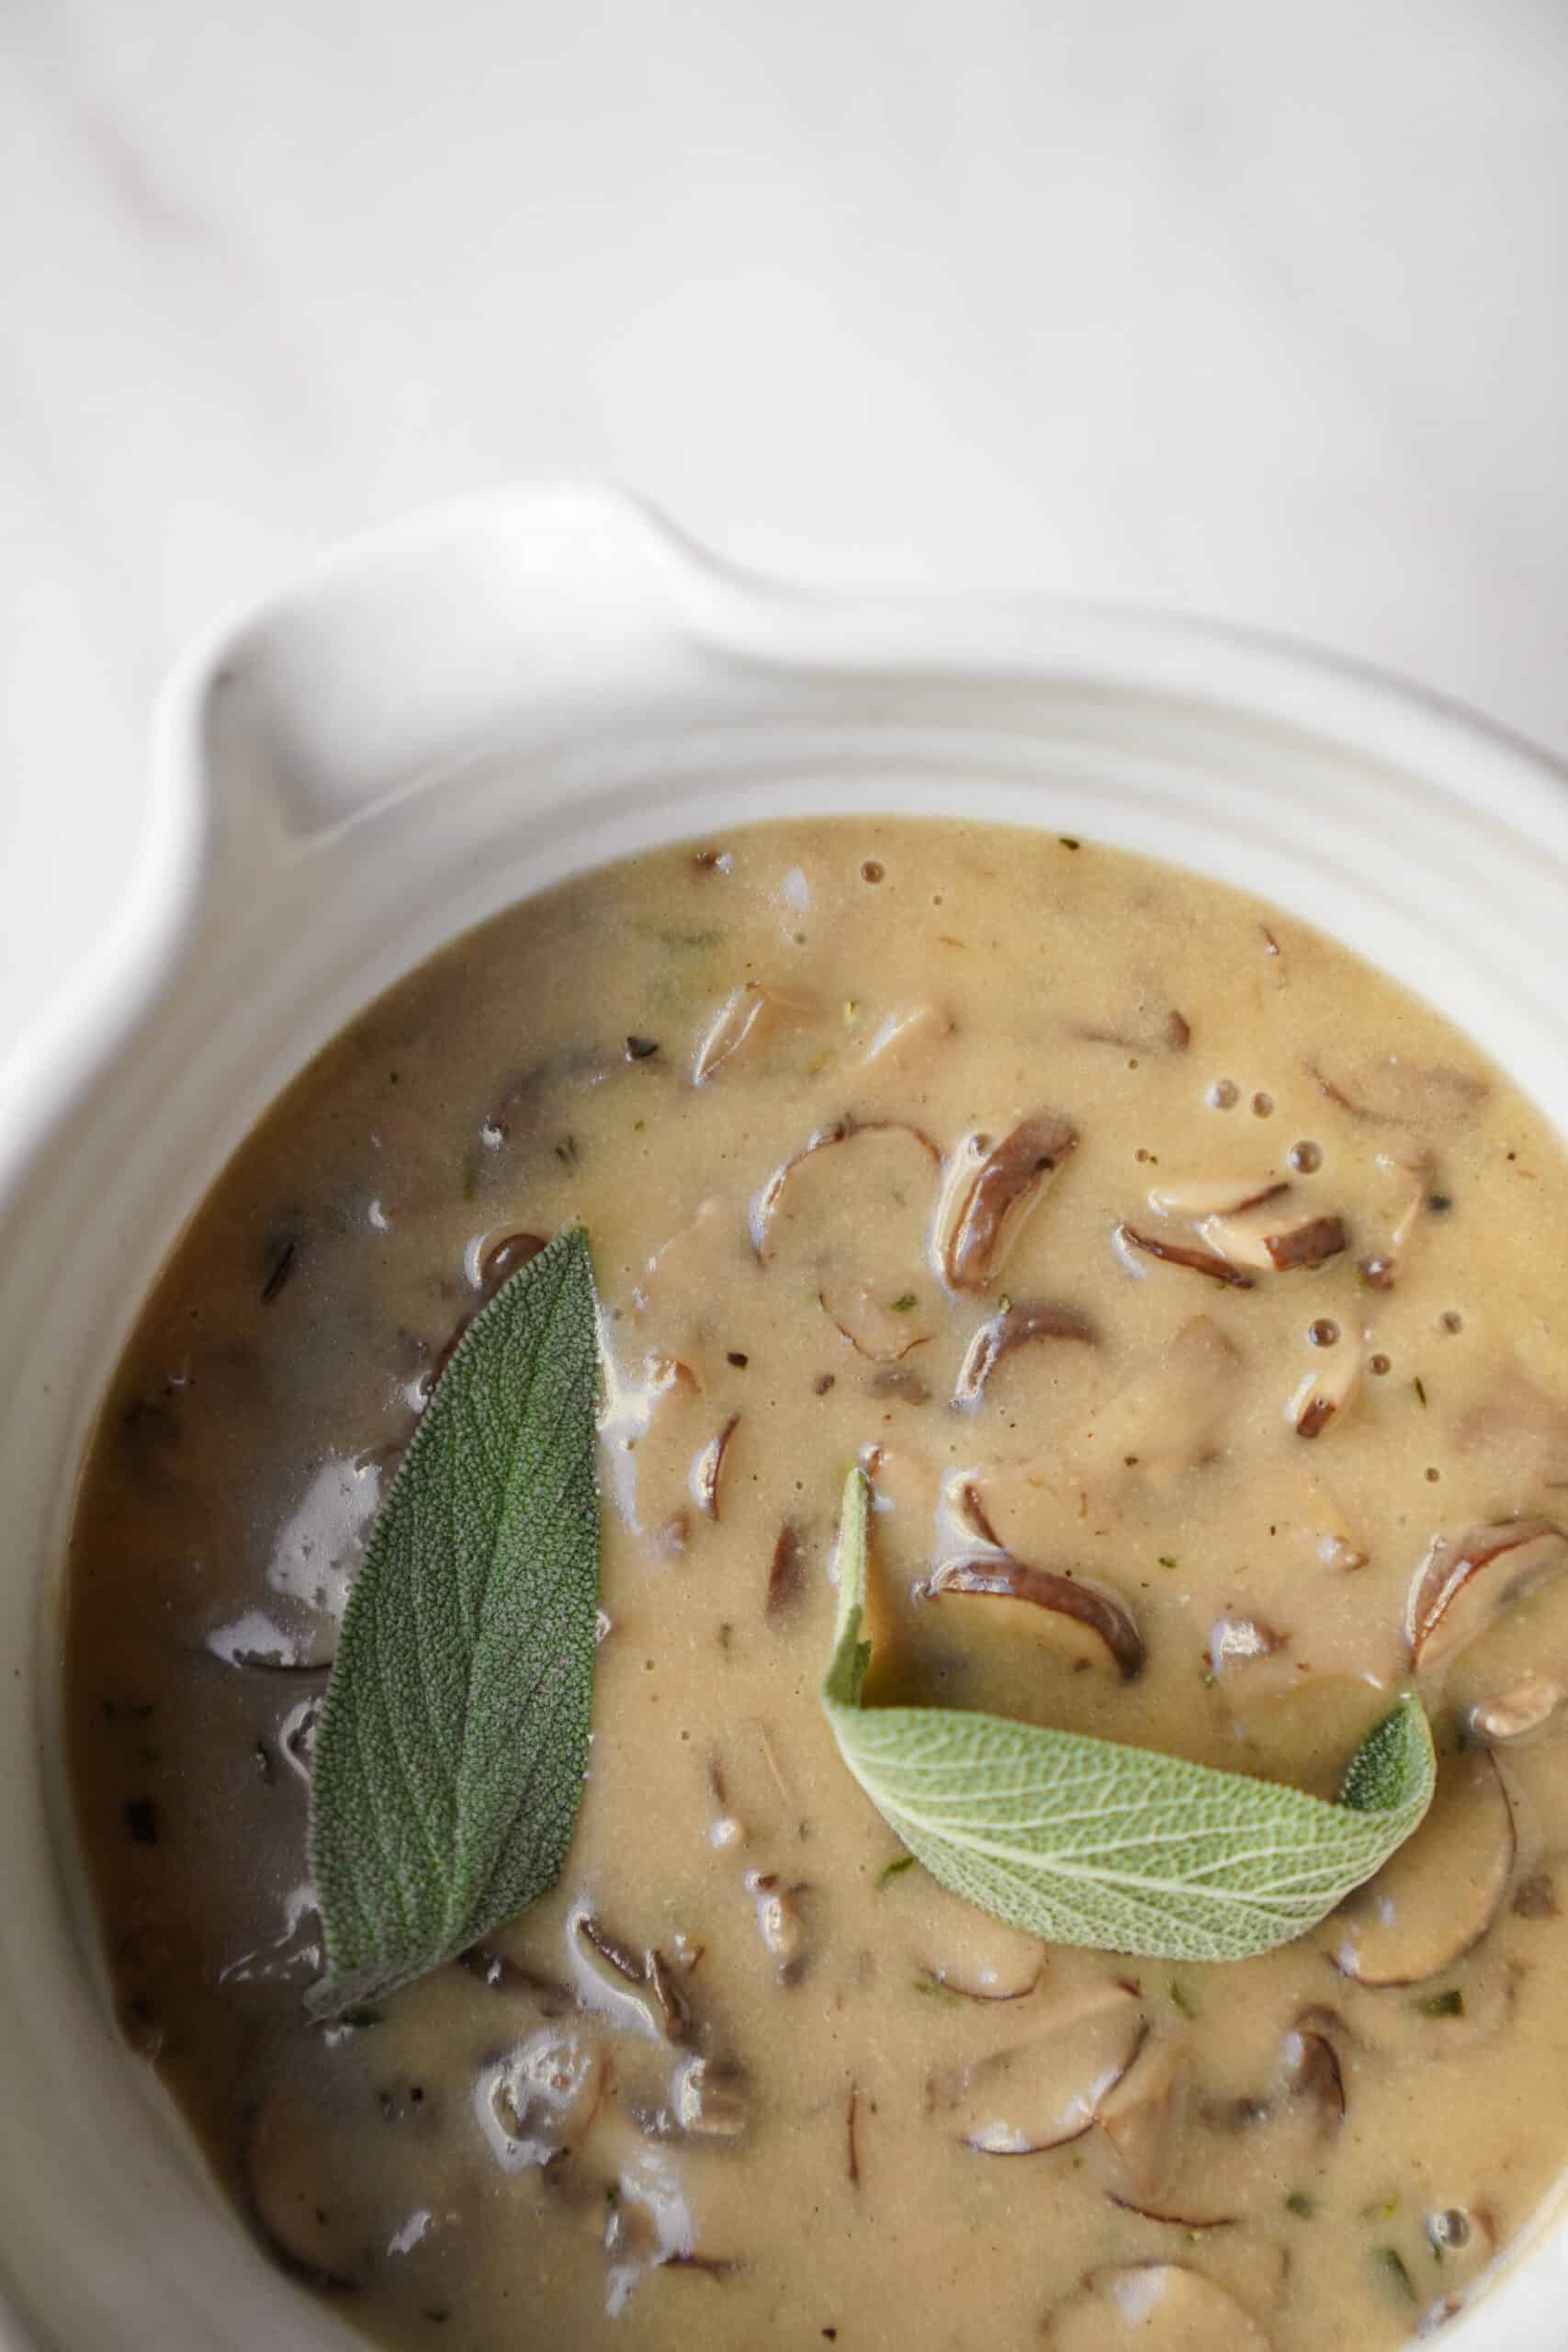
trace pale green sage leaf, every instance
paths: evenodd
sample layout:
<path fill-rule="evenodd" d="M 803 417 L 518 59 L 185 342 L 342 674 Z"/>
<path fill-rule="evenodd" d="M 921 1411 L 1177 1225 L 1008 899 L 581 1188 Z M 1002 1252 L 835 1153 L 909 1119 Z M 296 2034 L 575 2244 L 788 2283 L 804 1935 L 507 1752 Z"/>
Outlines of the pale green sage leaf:
<path fill-rule="evenodd" d="M 596 1306 L 587 1236 L 565 1233 L 512 1277 L 473 1319 L 434 1390 L 379 1512 L 348 1602 L 317 1740 L 311 1781 L 310 1857 L 325 1932 L 326 1976 L 308 1998 L 318 2016 L 386 1994 L 442 1964 L 540 1898 L 556 1883 L 568 1851 L 586 1778 L 598 1591 L 599 1518 L 595 1453 L 599 1379 Z"/>
<path fill-rule="evenodd" d="M 1314 1926 L 1384 1862 L 1419 1824 L 1431 1800 L 1437 1767 L 1427 1716 L 1414 1691 L 1404 1692 L 1352 1758 L 1336 1802 L 1111 1741 L 1053 1731 L 981 1713 L 860 1704 L 871 1651 L 863 1634 L 869 1483 L 857 1468 L 846 1483 L 838 1551 L 839 1599 L 834 1646 L 821 1693 L 843 1760 L 890 1827 L 942 1885 L 1011 1925 L 1046 1939 L 1141 1956 L 1210 1962 L 1246 1958 L 1283 1944 Z"/>

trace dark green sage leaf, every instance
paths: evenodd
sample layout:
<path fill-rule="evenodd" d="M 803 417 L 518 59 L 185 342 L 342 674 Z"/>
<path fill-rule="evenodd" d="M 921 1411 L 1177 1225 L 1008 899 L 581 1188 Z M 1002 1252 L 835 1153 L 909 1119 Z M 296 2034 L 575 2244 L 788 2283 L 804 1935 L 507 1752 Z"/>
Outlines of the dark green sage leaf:
<path fill-rule="evenodd" d="M 310 1855 L 325 1930 L 326 1976 L 308 1998 L 314 2015 L 331 2015 L 382 1996 L 440 1965 L 540 1898 L 557 1882 L 570 1842 L 587 1771 L 599 1561 L 599 1509 L 594 1464 L 599 1383 L 595 1298 L 586 1235 L 566 1233 L 516 1272 L 474 1318 L 436 1387 L 378 1515 L 346 1611 L 317 1739 L 311 1786 Z"/>

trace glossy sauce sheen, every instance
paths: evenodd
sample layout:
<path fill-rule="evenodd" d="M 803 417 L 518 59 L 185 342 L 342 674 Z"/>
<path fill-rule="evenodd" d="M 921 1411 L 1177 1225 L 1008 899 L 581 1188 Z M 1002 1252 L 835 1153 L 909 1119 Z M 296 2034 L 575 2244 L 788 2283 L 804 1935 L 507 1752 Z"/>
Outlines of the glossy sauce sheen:
<path fill-rule="evenodd" d="M 977 827 L 863 820 L 776 825 L 613 866 L 502 917 L 418 970 L 319 1057 L 237 1155 L 180 1243 L 115 1376 L 74 1528 L 67 1678 L 80 1823 L 124 2030 L 162 2073 L 262 2243 L 370 2335 L 397 2345 L 1021 2346 L 1277 2347 L 1393 2346 L 1469 2286 L 1548 2198 L 1568 2143 L 1568 1752 L 1551 1678 L 1568 1682 L 1568 1590 L 1551 1523 L 1568 1513 L 1568 1165 L 1540 1116 L 1450 1026 L 1341 948 L 1203 879 L 1086 844 Z M 592 1775 L 562 1886 L 479 1955 L 329 2030 L 301 2011 L 321 1960 L 304 1861 L 310 1727 L 367 1524 L 495 1240 L 589 1227 L 615 1371 L 604 1433 L 604 1544 Z M 833 1621 L 828 1561 L 845 1468 L 870 1466 L 878 1697 L 985 1707 L 1333 1792 L 1408 1665 L 1407 1596 L 1433 1537 L 1533 1518 L 1549 1528 L 1474 1568 L 1425 1645 L 1419 1675 L 1443 1756 L 1438 1806 L 1383 1887 L 1269 1958 L 1208 1968 L 1040 1947 L 963 1907 L 911 1866 L 840 1763 L 816 1695 Z M 1005 1260 L 945 1290 L 929 1255 L 938 1190 L 1046 1110 L 1077 1133 Z M 925 1589 L 942 1563 L 1002 1556 L 1099 1583 L 1132 1623 L 1143 1669 L 1079 1622 L 993 1594 Z M 1315 1264 L 1263 1270 L 1249 1216 L 1278 1235 L 1338 1217 L 1345 1244 Z M 996 1352 L 973 1399 L 981 1326 L 1014 1340 L 1037 1306 L 1043 1329 Z M 1217 1229 L 1202 1215 L 1286 1182 L 1291 1192 Z M 1472 1711 L 1489 1702 L 1510 1745 L 1475 1744 Z M 1244 1283 L 1150 1249 L 1215 1258 Z"/>

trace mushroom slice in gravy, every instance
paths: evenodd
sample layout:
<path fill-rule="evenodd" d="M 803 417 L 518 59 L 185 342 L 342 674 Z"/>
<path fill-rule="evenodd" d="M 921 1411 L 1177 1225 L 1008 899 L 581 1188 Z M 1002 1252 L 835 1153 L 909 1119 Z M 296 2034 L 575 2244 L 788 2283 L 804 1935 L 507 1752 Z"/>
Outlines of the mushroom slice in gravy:
<path fill-rule="evenodd" d="M 1413 1580 L 1406 1607 L 1405 1632 L 1412 1663 L 1420 1668 L 1452 1656 L 1483 1630 L 1490 1616 L 1532 1584 L 1568 1567 L 1568 1537 L 1552 1521 L 1526 1519 L 1472 1528 L 1460 1538 L 1436 1537 Z"/>
<path fill-rule="evenodd" d="M 1438 1063 L 1419 1065 L 1393 1053 L 1374 1056 L 1337 1076 L 1325 1068 L 1314 1067 L 1313 1075 L 1320 1093 L 1352 1119 L 1375 1126 L 1403 1126 L 1437 1131 L 1466 1125 L 1477 1117 L 1490 1092 L 1489 1081 L 1474 1072 Z"/>
<path fill-rule="evenodd" d="M 1568 1694 L 1568 1685 L 1556 1676 L 1529 1668 L 1515 1680 L 1472 1708 L 1469 1720 L 1475 1736 L 1491 1746 L 1514 1747 L 1538 1737 L 1560 1712 Z"/>
<path fill-rule="evenodd" d="M 954 1896 L 921 1872 L 904 1882 L 908 1891 L 905 1900 L 919 1915 L 911 1943 L 919 1974 L 932 1984 L 977 2003 L 1018 2002 L 1035 1993 L 1043 1980 L 1046 1950 L 1038 1938 L 1013 1928 Z"/>
<path fill-rule="evenodd" d="M 811 1021 L 816 1008 L 783 989 L 748 981 L 725 1001 L 701 1040 L 693 1067 L 693 1080 L 696 1086 L 705 1086 L 742 1055 L 755 1055 L 778 1029 Z"/>
<path fill-rule="evenodd" d="M 1025 1227 L 1059 1169 L 1077 1146 L 1077 1133 L 1070 1120 L 1055 1110 L 1043 1110 L 1023 1120 L 998 1141 L 980 1132 L 968 1134 L 953 1154 L 937 1215 L 932 1253 L 940 1273 L 951 1291 L 984 1291 L 1004 1269 Z"/>
<path fill-rule="evenodd" d="M 1322 1436 L 1352 1403 L 1359 1388 L 1365 1351 L 1356 1338 L 1343 1339 L 1322 1352 L 1325 1360 L 1304 1374 L 1287 1405 L 1287 1418 L 1299 1438 L 1314 1442 Z"/>
<path fill-rule="evenodd" d="M 1428 1816 L 1404 1848 L 1327 1924 L 1336 1962 L 1343 1973 L 1371 1986 L 1419 1984 L 1461 1960 L 1488 1933 L 1502 1905 L 1516 1858 L 1514 1813 L 1497 1765 L 1485 1751 L 1455 1757 L 1444 1767 Z"/>
<path fill-rule="evenodd" d="M 1072 1306 L 1048 1302 L 1010 1303 L 978 1329 L 966 1351 L 954 1386 L 953 1402 L 964 1407 L 979 1403 L 991 1376 L 1003 1359 L 1018 1348 L 1035 1342 L 1059 1340 L 1092 1345 L 1096 1335 L 1089 1317 Z"/>
<path fill-rule="evenodd" d="M 930 1000 L 915 1000 L 889 1011 L 879 1022 L 861 1058 L 866 1069 L 904 1071 L 919 1066 L 953 1035 L 955 1025 L 952 1016 Z"/>
<path fill-rule="evenodd" d="M 1232 2295 L 1193 2267 L 1170 2261 L 1105 2267 L 1090 2273 L 1080 2289 L 1058 2305 L 1047 2321 L 1045 2341 L 1050 2352 L 1121 2352 L 1133 2342 L 1144 2352 L 1270 2352 L 1270 2337 Z"/>
<path fill-rule="evenodd" d="M 1098 2105 L 1094 2122 L 1114 2155 L 1120 2187 L 1128 2199 L 1141 2209 L 1159 2199 L 1168 2183 L 1183 2137 L 1190 2092 L 1190 2058 L 1184 2043 L 1176 2040 L 1146 2043 L 1122 2081 Z"/>
<path fill-rule="evenodd" d="M 1121 1251 L 1139 1253 L 1204 1276 L 1223 1286 L 1244 1290 L 1254 1287 L 1254 1276 L 1240 1270 L 1230 1258 L 1213 1250 L 1186 1245 L 1138 1229 L 1123 1219 L 1113 1228 L 1113 1239 Z"/>
<path fill-rule="evenodd" d="M 822 1315 L 854 1352 L 880 1366 L 895 1366 L 931 1341 L 938 1296 L 924 1262 L 924 1241 L 941 1159 L 934 1143 L 917 1127 L 899 1121 L 860 1121 L 845 1116 L 819 1129 L 776 1168 L 752 1201 L 750 1227 L 758 1259 L 776 1283 L 811 1283 Z"/>
<path fill-rule="evenodd" d="M 1099 2105 L 1129 2069 L 1148 2030 L 1136 1994 L 1113 1983 L 1032 2020 L 1029 2038 L 932 2078 L 928 2089 L 931 2109 L 969 2148 L 982 2154 L 1010 2156 L 1039 2154 L 1079 2138 L 1091 2129 Z"/>
<path fill-rule="evenodd" d="M 1140 1673 L 1145 1658 L 1145 1645 L 1126 1607 L 1105 1587 L 1076 1576 L 1026 1565 L 1002 1554 L 988 1553 L 942 1563 L 929 1577 L 925 1589 L 932 1600 L 991 1601 L 1005 1609 L 1010 1623 L 1025 1634 L 1047 1632 L 1068 1644 L 1070 1656 L 1104 1656 L 1127 1680 Z"/>

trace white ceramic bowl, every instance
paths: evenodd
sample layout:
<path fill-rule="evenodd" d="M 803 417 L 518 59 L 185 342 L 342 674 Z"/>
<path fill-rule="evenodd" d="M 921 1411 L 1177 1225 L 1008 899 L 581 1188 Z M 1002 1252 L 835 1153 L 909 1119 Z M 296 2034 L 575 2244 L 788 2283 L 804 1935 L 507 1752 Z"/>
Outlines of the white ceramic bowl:
<path fill-rule="evenodd" d="M 636 848 L 784 812 L 964 813 L 1130 844 L 1252 888 L 1325 927 L 1417 989 L 1469 1030 L 1568 1133 L 1568 789 L 1543 760 L 1438 701 L 1293 650 L 1169 621 L 1015 603 L 841 601 L 797 595 L 725 572 L 632 503 L 596 492 L 485 495 L 431 512 L 337 553 L 183 662 L 157 718 L 152 827 L 118 926 L 72 996 L 0 1078 L 0 1482 L 6 1532 L 0 1638 L 10 1668 L 0 1748 L 0 2338 L 7 2347 L 296 2352 L 348 2342 L 337 2321 L 273 2272 L 219 2204 L 168 2107 L 112 2032 L 64 1795 L 58 1695 L 62 1560 L 74 1483 L 97 1398 L 141 1300 L 185 1218 L 266 1102 L 364 1002 L 457 932 L 562 876 Z M 1444 2343 L 1459 2352 L 1568 2346 L 1568 2226 L 1554 2222 Z"/>

